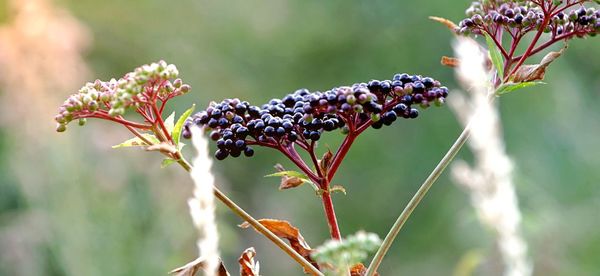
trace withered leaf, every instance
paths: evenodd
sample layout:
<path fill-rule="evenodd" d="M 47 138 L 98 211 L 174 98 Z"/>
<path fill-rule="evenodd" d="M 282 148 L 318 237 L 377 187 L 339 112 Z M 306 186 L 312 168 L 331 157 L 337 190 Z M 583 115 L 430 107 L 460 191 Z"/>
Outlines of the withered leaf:
<path fill-rule="evenodd" d="M 457 68 L 459 65 L 459 59 L 452 57 L 442 56 L 441 60 L 441 64 L 448 67 L 453 68 Z"/>
<path fill-rule="evenodd" d="M 307 177 L 297 172 L 293 171 L 286 171 L 281 164 L 277 164 L 273 167 L 279 172 L 274 174 L 268 175 L 266 176 L 281 176 L 281 182 L 279 188 L 281 190 L 289 189 L 297 187 L 303 185 L 307 181 Z"/>
<path fill-rule="evenodd" d="M 533 65 L 524 65 L 519 68 L 511 77 L 512 82 L 516 83 L 525 82 L 529 82 L 539 80 L 543 80 L 545 75 L 546 69 L 551 63 L 562 55 L 567 46 L 566 44 L 560 51 L 556 52 L 550 52 L 543 58 L 539 64 Z"/>
<path fill-rule="evenodd" d="M 195 276 L 199 272 L 204 269 L 205 265 L 205 261 L 201 258 L 197 258 L 197 259 L 188 263 L 181 267 L 175 269 L 168 273 L 176 276 Z M 220 263 L 217 275 L 220 276 L 230 276 L 230 274 L 228 273 L 221 260 Z"/>
<path fill-rule="evenodd" d="M 353 276 L 363 276 L 366 274 L 367 270 L 367 268 L 361 263 L 359 263 L 355 265 L 350 269 L 350 275 Z M 380 275 L 376 271 L 374 275 Z"/>
<path fill-rule="evenodd" d="M 429 16 L 429 19 L 443 24 L 444 25 L 453 32 L 454 32 L 460 28 L 453 22 L 447 19 L 440 17 L 433 16 Z"/>
<path fill-rule="evenodd" d="M 343 186 L 339 185 L 332 185 L 334 186 L 330 187 L 329 192 L 331 193 L 338 192 L 342 192 L 345 196 L 346 194 L 346 190 Z"/>
<path fill-rule="evenodd" d="M 168 143 L 162 142 L 161 143 L 148 146 L 146 149 L 148 151 L 158 151 L 162 153 L 171 154 L 173 154 L 177 152 L 177 149 L 172 145 Z"/>
<path fill-rule="evenodd" d="M 327 172 L 330 165 L 333 157 L 333 153 L 329 150 L 327 150 L 327 151 L 323 156 L 321 160 L 319 160 L 319 166 L 322 172 Z"/>
<path fill-rule="evenodd" d="M 259 274 L 260 267 L 259 262 L 254 262 L 254 257 L 256 256 L 256 252 L 254 248 L 250 247 L 245 250 L 237 261 L 240 263 L 240 275 L 243 276 L 258 276 Z"/>
<path fill-rule="evenodd" d="M 286 239 L 289 241 L 291 247 L 302 256 L 314 265 L 318 269 L 319 267 L 317 263 L 312 259 L 310 255 L 313 251 L 300 233 L 299 229 L 290 224 L 289 222 L 284 220 L 268 219 L 259 219 L 258 221 L 277 236 L 281 238 Z M 245 229 L 251 226 L 247 221 L 238 226 Z"/>

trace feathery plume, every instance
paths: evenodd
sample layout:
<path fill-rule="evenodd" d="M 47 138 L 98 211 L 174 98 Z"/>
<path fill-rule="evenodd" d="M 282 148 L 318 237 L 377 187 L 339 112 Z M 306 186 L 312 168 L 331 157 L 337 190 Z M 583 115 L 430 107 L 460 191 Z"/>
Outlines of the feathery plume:
<path fill-rule="evenodd" d="M 195 127 L 190 130 L 195 134 L 193 138 L 193 144 L 198 154 L 193 163 L 193 168 L 191 172 L 191 176 L 194 182 L 194 197 L 188 200 L 190 211 L 194 224 L 200 235 L 198 243 L 200 257 L 206 261 L 205 271 L 207 276 L 215 276 L 220 263 L 218 248 L 218 234 L 215 219 L 215 209 L 213 189 L 215 178 L 211 171 L 212 161 L 209 155 L 207 138 L 202 135 L 202 129 Z"/>
<path fill-rule="evenodd" d="M 497 107 L 488 100 L 488 94 L 493 92 L 488 72 L 485 68 L 485 56 L 478 45 L 472 39 L 461 39 L 454 45 L 456 53 L 460 60 L 460 64 L 457 70 L 457 76 L 468 92 L 468 97 L 456 92 L 456 99 L 450 102 L 450 106 L 460 120 L 463 125 L 471 124 L 471 138 L 468 144 L 475 157 L 475 164 L 471 167 L 464 161 L 457 161 L 452 169 L 452 175 L 456 183 L 463 187 L 471 195 L 471 202 L 476 211 L 481 223 L 494 231 L 498 247 L 504 263 L 504 275 L 509 276 L 531 275 L 531 265 L 527 257 L 527 246 L 519 231 L 521 218 L 514 186 L 512 180 L 512 163 L 505 150 Z"/>

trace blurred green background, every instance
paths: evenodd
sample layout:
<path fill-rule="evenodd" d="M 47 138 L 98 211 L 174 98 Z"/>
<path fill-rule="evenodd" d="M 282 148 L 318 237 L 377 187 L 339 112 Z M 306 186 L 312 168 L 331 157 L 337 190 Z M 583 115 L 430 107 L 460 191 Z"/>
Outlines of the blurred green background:
<path fill-rule="evenodd" d="M 426 18 L 431 14 L 459 21 L 470 1 L 284 1 L 180 1 L 2 0 L 0 6 L 0 45 L 15 43 L 21 51 L 1 51 L 3 84 L 0 88 L 2 115 L 0 134 L 0 275 L 162 275 L 196 257 L 195 234 L 185 200 L 191 196 L 192 182 L 178 166 L 160 170 L 160 157 L 140 150 L 112 150 L 110 146 L 128 138 L 127 130 L 105 122 L 90 121 L 85 128 L 72 127 L 64 134 L 55 133 L 52 118 L 57 106 L 87 80 L 117 78 L 138 65 L 162 59 L 177 65 L 183 79 L 193 87 L 192 93 L 174 100 L 171 108 L 179 114 L 194 103 L 203 108 L 210 101 L 237 96 L 257 104 L 301 88 L 320 90 L 361 81 L 389 78 L 398 71 L 432 76 L 451 88 L 458 88 L 453 71 L 438 64 L 442 55 L 452 55 L 452 35 L 441 25 Z M 600 233 L 600 123 L 600 49 L 597 38 L 572 41 L 566 54 L 552 65 L 546 76 L 547 84 L 503 97 L 500 102 L 507 149 L 515 164 L 515 181 L 523 217 L 523 228 L 536 275 L 600 275 Z M 368 131 L 355 143 L 333 183 L 344 185 L 349 194 L 333 196 L 343 236 L 362 229 L 383 236 L 415 191 L 462 130 L 452 112 L 446 107 L 429 109 L 417 120 L 403 121 L 389 128 Z M 403 229 L 379 272 L 383 275 L 450 275 L 466 253 L 479 252 L 486 258 L 494 258 L 493 234 L 479 224 L 467 195 L 444 174 Z M 300 228 L 309 245 L 316 247 L 327 239 L 328 232 L 319 198 L 308 187 L 278 192 L 278 180 L 262 177 L 272 172 L 275 162 L 291 168 L 291 163 L 272 150 L 259 149 L 253 158 L 228 159 L 215 165 L 219 184 L 228 195 L 256 217 L 287 219 Z M 218 203 L 218 223 L 222 256 L 231 273 L 238 274 L 237 256 L 247 247 L 255 246 L 263 275 L 303 275 L 297 265 L 256 232 L 236 228 L 241 221 Z M 19 12 L 30 9 L 29 5 L 42 5 L 42 24 L 34 12 L 20 21 L 22 25 L 33 24 L 24 35 L 9 35 Z M 342 135 L 332 134 L 320 143 L 322 149 L 336 146 Z M 481 265 L 474 274 L 487 275 L 491 269 Z M 472 160 L 469 151 L 464 149 L 458 158 Z"/>

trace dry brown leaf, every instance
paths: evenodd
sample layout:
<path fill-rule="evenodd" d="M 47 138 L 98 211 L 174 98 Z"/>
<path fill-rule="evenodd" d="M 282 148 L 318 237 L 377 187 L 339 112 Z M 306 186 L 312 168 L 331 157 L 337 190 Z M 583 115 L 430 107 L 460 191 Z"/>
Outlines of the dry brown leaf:
<path fill-rule="evenodd" d="M 314 265 L 318 270 L 319 268 L 317 263 L 312 259 L 310 255 L 313 251 L 303 238 L 298 229 L 285 220 L 265 219 L 259 219 L 258 221 L 277 236 L 281 238 L 286 239 L 289 241 L 291 247 L 302 256 Z M 245 229 L 251 226 L 247 221 L 238 226 Z"/>
<path fill-rule="evenodd" d="M 297 187 L 303 184 L 304 182 L 303 180 L 297 177 L 293 177 L 283 176 L 281 180 L 281 182 L 279 188 L 281 190 L 289 189 Z"/>
<path fill-rule="evenodd" d="M 441 64 L 448 67 L 453 68 L 457 68 L 459 65 L 459 59 L 451 57 L 443 56 L 442 56 L 441 60 Z"/>
<path fill-rule="evenodd" d="M 281 182 L 279 188 L 279 190 L 284 190 L 294 188 L 299 186 L 303 184 L 304 182 L 301 178 L 293 176 L 282 176 L 281 178 Z M 277 164 L 274 166 L 277 171 L 280 172 L 286 171 L 282 165 L 281 164 Z"/>
<path fill-rule="evenodd" d="M 243 276 L 259 276 L 259 272 L 260 268 L 259 263 L 254 261 L 254 257 L 256 256 L 256 252 L 254 248 L 250 247 L 245 250 L 237 261 L 240 263 L 240 275 Z"/>
<path fill-rule="evenodd" d="M 331 163 L 333 157 L 333 153 L 329 150 L 327 150 L 327 152 L 323 155 L 322 159 L 318 161 L 321 171 L 326 173 Z"/>
<path fill-rule="evenodd" d="M 355 265 L 350 269 L 350 275 L 353 276 L 363 276 L 366 274 L 367 270 L 367 268 L 361 263 L 359 263 Z M 376 271 L 374 275 L 379 276 L 379 272 L 378 274 Z"/>
<path fill-rule="evenodd" d="M 204 269 L 205 263 L 203 259 L 199 258 L 195 259 L 197 260 L 192 261 L 185 265 L 181 267 L 175 269 L 168 273 L 176 276 L 194 276 L 199 272 Z M 230 276 L 230 275 L 226 269 L 221 261 L 220 260 L 220 264 L 219 269 L 217 275 L 220 276 Z"/>
<path fill-rule="evenodd" d="M 146 148 L 147 151 L 158 151 L 162 153 L 171 154 L 173 154 L 177 152 L 177 150 L 173 145 L 163 142 L 159 144 L 157 144 L 151 145 Z"/>
<path fill-rule="evenodd" d="M 556 52 L 549 52 L 542 60 L 539 64 L 533 65 L 523 65 L 515 72 L 511 78 L 513 83 L 517 83 L 534 81 L 539 80 L 543 80 L 545 75 L 546 69 L 551 63 L 562 55 L 567 46 L 566 44 L 560 51 Z"/>
<path fill-rule="evenodd" d="M 444 25 L 454 33 L 455 31 L 459 29 L 459 27 L 453 22 L 447 19 L 441 17 L 431 16 L 430 15 L 429 19 L 443 24 Z"/>

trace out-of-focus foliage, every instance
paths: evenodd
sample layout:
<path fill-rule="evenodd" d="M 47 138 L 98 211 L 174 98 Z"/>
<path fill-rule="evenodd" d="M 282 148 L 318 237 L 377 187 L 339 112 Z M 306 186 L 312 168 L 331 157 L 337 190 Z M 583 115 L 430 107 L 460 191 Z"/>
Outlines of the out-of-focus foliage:
<path fill-rule="evenodd" d="M 92 39 L 80 52 L 92 73 L 73 77 L 69 85 L 46 85 L 52 78 L 32 76 L 41 88 L 19 91 L 43 98 L 43 111 L 1 101 L 2 114 L 19 113 L 19 120 L 1 120 L 0 143 L 0 275 L 160 275 L 196 256 L 194 231 L 185 203 L 193 188 L 185 172 L 175 166 L 160 170 L 160 156 L 136 150 L 113 150 L 109 147 L 131 136 L 121 128 L 102 122 L 89 122 L 85 129 L 74 128 L 66 134 L 55 134 L 52 114 L 63 99 L 89 80 L 120 76 L 138 65 L 161 59 L 177 65 L 182 76 L 193 88 L 192 92 L 173 101 L 178 115 L 195 102 L 202 109 L 210 100 L 237 97 L 260 103 L 303 87 L 316 91 L 371 78 L 390 78 L 393 73 L 405 71 L 431 76 L 454 88 L 454 72 L 438 64 L 441 55 L 450 55 L 452 34 L 426 16 L 437 15 L 458 21 L 471 1 L 192 1 L 120 1 L 62 0 L 54 3 L 73 14 Z M 524 219 L 524 230 L 537 274 L 600 274 L 597 258 L 600 253 L 600 221 L 594 219 L 600 206 L 600 157 L 597 146 L 600 93 L 600 50 L 597 39 L 574 40 L 565 54 L 547 69 L 545 80 L 548 84 L 505 95 L 500 100 L 507 151 L 515 161 L 515 181 Z M 343 236 L 361 229 L 384 236 L 396 216 L 461 131 L 448 108 L 432 109 L 416 121 L 404 121 L 390 128 L 366 131 L 349 153 L 333 184 L 343 184 L 348 194 L 336 193 L 334 199 Z M 465 194 L 444 175 L 406 224 L 380 270 L 381 275 L 446 275 L 472 250 L 485 253 L 478 274 L 495 271 L 490 234 L 478 224 Z M 299 227 L 308 243 L 317 246 L 329 237 L 320 201 L 309 186 L 279 192 L 277 178 L 264 178 L 278 162 L 290 169 L 293 165 L 273 151 L 264 150 L 253 158 L 216 162 L 219 183 L 233 199 L 257 217 L 284 219 Z M 260 254 L 263 275 L 302 275 L 302 269 L 256 232 L 236 229 L 239 219 L 217 204 L 222 257 L 227 267 L 236 267 L 239 252 L 253 245 Z M 0 3 L 0 22 L 5 25 L 13 18 L 7 0 Z M 322 150 L 337 146 L 340 137 L 331 136 L 319 142 Z M 43 64 L 47 58 L 22 59 L 23 68 L 36 61 Z M 3 99 L 17 91 L 4 85 L 0 89 Z M 43 37 L 60 40 L 70 34 L 57 32 Z M 38 41 L 37 47 L 43 50 L 51 46 L 48 41 Z M 461 158 L 470 159 L 469 153 L 463 150 Z M 2 75 L 15 68 L 2 67 Z"/>

